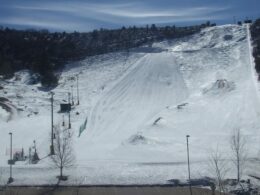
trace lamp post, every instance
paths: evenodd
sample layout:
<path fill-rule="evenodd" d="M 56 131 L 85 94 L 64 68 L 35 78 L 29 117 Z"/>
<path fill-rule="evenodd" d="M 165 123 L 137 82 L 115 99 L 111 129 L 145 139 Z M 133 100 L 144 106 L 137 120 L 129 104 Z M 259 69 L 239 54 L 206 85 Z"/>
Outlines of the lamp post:
<path fill-rule="evenodd" d="M 11 183 L 15 180 L 12 178 L 12 167 L 13 163 L 12 152 L 12 133 L 11 132 L 9 133 L 10 137 L 10 158 L 9 162 L 10 168 L 10 176 L 8 180 L 8 183 Z"/>
<path fill-rule="evenodd" d="M 189 185 L 190 195 L 192 195 L 191 181 L 190 176 L 190 166 L 189 151 L 189 139 L 190 135 L 186 135 L 187 149 L 187 153 L 188 167 L 188 171 L 189 181 Z"/>
<path fill-rule="evenodd" d="M 50 151 L 50 155 L 54 155 L 54 148 L 53 141 L 54 137 L 53 126 L 54 128 L 53 123 L 53 100 L 54 92 L 50 92 L 51 96 L 51 142 Z"/>

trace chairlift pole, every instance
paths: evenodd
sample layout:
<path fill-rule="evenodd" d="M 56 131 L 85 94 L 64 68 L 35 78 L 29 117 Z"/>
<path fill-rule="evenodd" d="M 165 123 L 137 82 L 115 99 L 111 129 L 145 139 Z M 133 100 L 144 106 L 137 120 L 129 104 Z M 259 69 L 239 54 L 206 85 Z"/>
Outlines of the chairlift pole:
<path fill-rule="evenodd" d="M 78 83 L 79 75 L 77 73 L 76 77 L 77 81 L 77 105 L 79 105 L 79 87 Z"/>
<path fill-rule="evenodd" d="M 70 97 L 71 93 L 69 91 L 68 93 L 68 104 L 70 104 Z"/>
<path fill-rule="evenodd" d="M 71 127 L 70 115 L 70 111 L 69 109 L 68 111 L 68 120 L 69 118 L 68 125 L 68 129 L 72 128 Z M 68 93 L 68 104 L 70 104 L 70 109 L 71 109 L 70 97 L 71 93 L 69 91 Z"/>
<path fill-rule="evenodd" d="M 29 164 L 31 164 L 31 158 L 32 160 L 31 151 L 31 147 L 29 147 Z"/>
<path fill-rule="evenodd" d="M 73 90 L 73 85 L 71 85 L 71 95 L 72 103 L 70 104 L 74 105 Z"/>
<path fill-rule="evenodd" d="M 190 136 L 191 135 L 186 135 L 187 149 L 187 153 L 188 167 L 188 171 L 189 181 L 189 185 L 190 195 L 192 195 L 191 181 L 190 172 L 190 166 L 189 151 L 189 140 L 188 140 Z"/>
<path fill-rule="evenodd" d="M 54 128 L 53 121 L 53 100 L 54 92 L 49 93 L 51 94 L 51 142 L 50 151 L 50 155 L 54 155 L 54 146 L 53 141 L 54 137 L 53 126 Z"/>
<path fill-rule="evenodd" d="M 64 115 L 62 115 L 62 126 L 65 126 Z"/>
<path fill-rule="evenodd" d="M 35 153 L 37 152 L 36 147 L 36 141 L 35 140 L 33 141 L 34 145 L 34 149 Z"/>
<path fill-rule="evenodd" d="M 13 162 L 12 153 L 12 133 L 11 132 L 9 133 L 10 137 L 10 158 L 9 162 L 10 166 L 10 176 L 8 180 L 8 183 L 12 183 L 14 180 L 12 177 L 12 166 Z"/>
<path fill-rule="evenodd" d="M 70 109 L 68 112 L 69 124 L 68 129 L 71 129 L 71 124 L 70 113 Z"/>

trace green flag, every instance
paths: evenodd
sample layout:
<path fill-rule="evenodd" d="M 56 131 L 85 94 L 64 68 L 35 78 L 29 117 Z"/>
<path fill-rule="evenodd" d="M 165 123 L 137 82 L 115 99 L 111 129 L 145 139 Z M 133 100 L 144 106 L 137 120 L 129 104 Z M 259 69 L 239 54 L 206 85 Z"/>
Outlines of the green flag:
<path fill-rule="evenodd" d="M 80 126 L 79 131 L 79 136 L 77 137 L 80 137 L 81 133 L 86 129 L 87 121 L 87 117 L 86 119 L 82 125 Z"/>

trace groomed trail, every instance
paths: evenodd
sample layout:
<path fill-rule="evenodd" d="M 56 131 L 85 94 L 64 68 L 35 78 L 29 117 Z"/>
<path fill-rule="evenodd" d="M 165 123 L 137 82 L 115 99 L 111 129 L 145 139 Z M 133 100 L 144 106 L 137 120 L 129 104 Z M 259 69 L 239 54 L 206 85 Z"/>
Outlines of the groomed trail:
<path fill-rule="evenodd" d="M 130 136 L 136 131 L 141 130 L 142 126 L 155 115 L 163 109 L 170 105 L 180 102 L 188 96 L 188 92 L 183 78 L 180 72 L 178 64 L 175 62 L 174 57 L 170 52 L 163 52 L 165 53 L 147 54 L 134 64 L 133 63 L 134 68 L 126 75 L 106 94 L 98 101 L 93 110 L 90 117 L 87 136 L 91 137 L 92 141 L 96 139 L 104 144 L 105 143 L 109 142 L 113 144 L 128 138 Z"/>
<path fill-rule="evenodd" d="M 132 49 L 128 52 L 120 52 L 94 56 L 73 64 L 68 64 L 67 68 L 62 72 L 59 86 L 55 89 L 54 114 L 55 124 L 60 124 L 64 117 L 67 128 L 67 115 L 58 113 L 60 104 L 65 101 L 73 83 L 70 76 L 79 74 L 80 105 L 75 106 L 71 113 L 73 144 L 76 162 L 73 168 L 64 171 L 69 175 L 69 181 L 62 184 L 93 185 L 169 184 L 171 179 L 178 179 L 186 183 L 187 170 L 186 135 L 190 135 L 191 178 L 211 177 L 213 172 L 209 164 L 209 157 L 217 148 L 227 160 L 228 171 L 226 177 L 235 178 L 235 170 L 231 160 L 230 135 L 236 129 L 240 129 L 247 140 L 248 156 L 249 160 L 245 166 L 244 175 L 245 179 L 256 170 L 260 169 L 260 165 L 256 159 L 259 155 L 260 141 L 260 104 L 257 78 L 255 73 L 250 36 L 248 26 L 224 25 L 204 29 L 199 33 L 180 39 L 170 40 L 154 43 L 151 48 L 147 47 Z M 40 157 L 46 156 L 49 150 L 50 116 L 50 95 L 39 90 L 36 85 L 29 86 L 18 81 L 12 80 L 5 85 L 6 96 L 15 107 L 22 109 L 12 121 L 0 123 L 1 130 L 0 143 L 1 152 L 0 165 L 2 169 L 2 178 L 8 178 L 9 167 L 6 163 L 9 157 L 4 151 L 8 151 L 9 143 L 9 131 L 13 129 L 14 141 L 14 148 L 24 147 L 26 152 L 35 139 Z M 36 165 L 20 162 L 14 165 L 15 185 L 34 185 L 55 184 L 58 171 L 50 167 L 50 162 L 47 158 Z M 79 128 L 87 119 L 86 129 L 79 135 Z M 25 73 L 18 73 L 27 78 Z"/>

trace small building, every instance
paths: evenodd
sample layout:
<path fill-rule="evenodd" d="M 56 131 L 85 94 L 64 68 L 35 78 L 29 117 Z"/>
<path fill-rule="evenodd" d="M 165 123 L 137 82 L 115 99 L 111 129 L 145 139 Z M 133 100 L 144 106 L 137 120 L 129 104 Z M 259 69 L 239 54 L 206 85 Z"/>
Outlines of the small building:
<path fill-rule="evenodd" d="M 70 112 L 71 110 L 71 104 L 69 103 L 64 103 L 60 104 L 60 111 L 61 113 Z"/>

